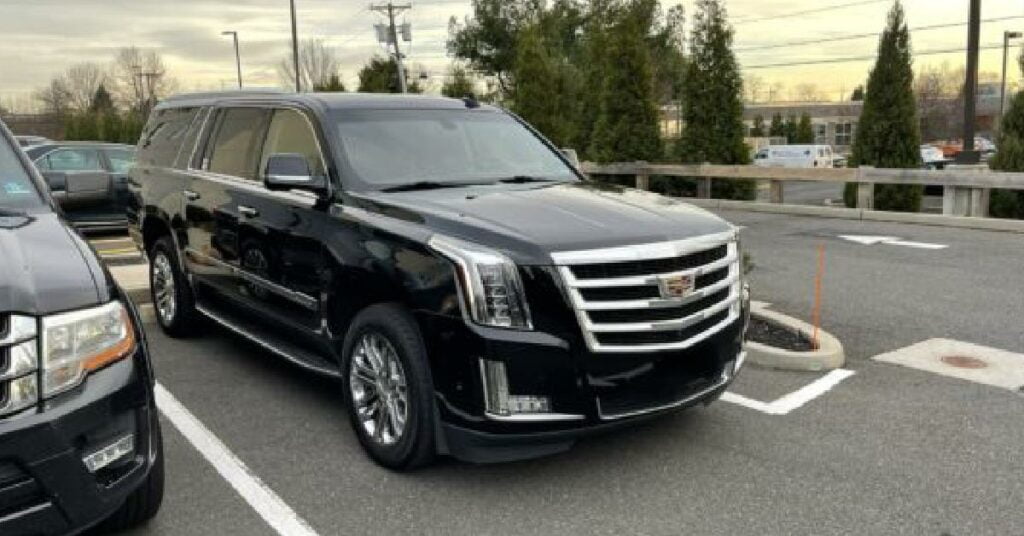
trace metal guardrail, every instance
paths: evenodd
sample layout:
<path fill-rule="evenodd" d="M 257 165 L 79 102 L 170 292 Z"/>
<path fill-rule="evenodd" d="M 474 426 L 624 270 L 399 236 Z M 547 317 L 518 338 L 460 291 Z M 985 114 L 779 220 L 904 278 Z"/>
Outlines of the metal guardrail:
<path fill-rule="evenodd" d="M 858 183 L 857 208 L 873 210 L 873 190 L 875 184 L 936 185 L 943 187 L 943 215 L 987 217 L 990 189 L 1024 190 L 1024 172 L 996 172 L 977 167 L 949 168 L 942 170 L 886 169 L 869 167 L 849 168 L 787 168 L 729 165 L 696 164 L 690 165 L 664 164 L 651 164 L 643 162 L 600 164 L 585 162 L 580 167 L 587 175 L 626 175 L 635 177 L 637 188 L 648 190 L 650 175 L 697 178 L 699 198 L 711 198 L 711 179 L 769 181 L 768 202 L 784 203 L 784 181 L 842 182 Z"/>

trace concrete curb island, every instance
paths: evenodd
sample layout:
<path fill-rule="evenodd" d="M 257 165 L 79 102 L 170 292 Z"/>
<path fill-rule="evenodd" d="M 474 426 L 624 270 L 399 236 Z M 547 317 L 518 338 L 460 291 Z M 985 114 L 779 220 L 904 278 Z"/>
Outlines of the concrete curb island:
<path fill-rule="evenodd" d="M 836 337 L 820 328 L 818 334 L 820 347 L 816 350 L 803 352 L 790 351 L 751 341 L 746 342 L 748 361 L 765 367 L 799 371 L 826 371 L 841 368 L 845 362 L 845 353 L 842 345 Z M 753 302 L 751 308 L 751 315 L 799 332 L 809 339 L 813 333 L 813 326 L 803 321 L 769 309 L 767 303 Z"/>

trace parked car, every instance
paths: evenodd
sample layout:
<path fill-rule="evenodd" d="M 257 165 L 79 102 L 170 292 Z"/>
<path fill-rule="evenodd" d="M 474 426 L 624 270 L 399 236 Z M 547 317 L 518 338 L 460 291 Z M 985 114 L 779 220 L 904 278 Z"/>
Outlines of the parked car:
<path fill-rule="evenodd" d="M 834 164 L 834 155 L 831 146 L 827 145 L 773 145 L 762 149 L 755 154 L 754 165 L 762 167 L 801 168 L 832 168 Z"/>
<path fill-rule="evenodd" d="M 54 196 L 72 223 L 78 228 L 85 231 L 102 230 L 120 230 L 126 227 L 127 184 L 129 172 L 134 164 L 136 150 L 133 146 L 95 142 L 53 142 L 26 148 L 26 152 L 43 175 Z"/>
<path fill-rule="evenodd" d="M 24 147 L 28 147 L 42 144 L 52 142 L 47 138 L 39 136 L 24 135 L 19 136 L 15 136 L 16 141 L 19 146 Z"/>
<path fill-rule="evenodd" d="M 950 160 L 944 155 L 943 150 L 936 146 L 928 144 L 924 144 L 920 146 L 920 153 L 923 167 L 927 169 L 943 169 Z"/>
<path fill-rule="evenodd" d="M 518 459 L 566 450 L 580 436 L 719 398 L 743 364 L 748 305 L 736 227 L 709 213 L 675 199 L 586 180 L 557 149 L 513 115 L 473 101 L 414 95 L 234 93 L 175 97 L 156 107 L 143 133 L 132 183 L 131 235 L 148 255 L 157 322 L 171 336 L 191 336 L 209 319 L 310 370 L 339 378 L 351 424 L 367 453 L 381 465 L 402 470 L 422 465 L 439 453 L 479 462 Z"/>
<path fill-rule="evenodd" d="M 67 223 L 43 183 L 4 125 L 0 125 L 0 358 L 0 535 L 76 534 L 99 523 L 110 530 L 135 526 L 155 515 L 161 504 L 164 482 L 164 464 L 159 422 L 154 402 L 153 373 L 138 313 L 86 242 Z"/>

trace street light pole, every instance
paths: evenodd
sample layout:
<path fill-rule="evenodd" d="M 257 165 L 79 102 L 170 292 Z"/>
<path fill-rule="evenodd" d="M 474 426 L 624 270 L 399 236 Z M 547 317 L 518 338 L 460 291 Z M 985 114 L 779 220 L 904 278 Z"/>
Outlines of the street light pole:
<path fill-rule="evenodd" d="M 223 31 L 221 35 L 230 35 L 233 37 L 236 60 L 237 76 L 238 88 L 241 89 L 243 88 L 242 72 L 241 73 L 240 58 L 239 46 L 238 31 Z"/>
<path fill-rule="evenodd" d="M 293 49 L 293 61 L 295 76 L 295 87 L 297 93 L 301 92 L 301 75 L 299 63 L 299 53 L 297 31 L 297 26 L 295 0 L 290 0 L 291 16 L 292 43 Z"/>
<path fill-rule="evenodd" d="M 1002 74 L 999 121 L 999 127 L 1001 132 L 1001 123 L 1004 115 L 1005 103 L 1006 85 L 1009 43 L 1010 40 L 1020 38 L 1024 35 L 1020 32 L 1004 31 L 1004 38 Z"/>

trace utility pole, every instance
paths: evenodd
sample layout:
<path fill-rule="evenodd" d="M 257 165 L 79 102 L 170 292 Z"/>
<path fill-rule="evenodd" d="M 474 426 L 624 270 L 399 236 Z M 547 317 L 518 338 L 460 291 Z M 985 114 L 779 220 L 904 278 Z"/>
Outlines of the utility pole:
<path fill-rule="evenodd" d="M 293 61 L 295 76 L 295 83 L 296 93 L 300 93 L 302 91 L 301 86 L 301 74 L 299 62 L 299 49 L 297 33 L 297 22 L 296 15 L 295 0 L 290 0 L 291 16 L 292 43 L 293 47 Z"/>
<path fill-rule="evenodd" d="M 976 99 L 978 78 L 981 0 L 970 0 L 969 22 L 965 90 L 963 145 L 958 161 L 963 164 L 976 164 L 980 162 L 980 156 L 975 150 Z"/>
<path fill-rule="evenodd" d="M 1001 132 L 1001 123 L 1004 115 L 1005 103 L 1007 68 L 1009 43 L 1011 39 L 1017 39 L 1024 36 L 1021 32 L 1004 31 L 1004 38 L 1002 74 L 1000 98 L 999 128 Z"/>
<path fill-rule="evenodd" d="M 399 44 L 398 35 L 395 22 L 395 15 L 412 8 L 411 4 L 396 5 L 389 1 L 387 5 L 371 5 L 370 9 L 377 12 L 386 13 L 389 19 L 388 39 L 394 46 L 398 80 L 400 92 L 407 93 L 407 87 L 403 62 Z"/>
<path fill-rule="evenodd" d="M 243 88 L 242 76 L 240 62 L 239 42 L 238 35 L 238 31 L 223 31 L 221 35 L 232 35 L 234 42 L 234 49 L 236 58 L 237 78 L 238 88 L 241 89 Z"/>

